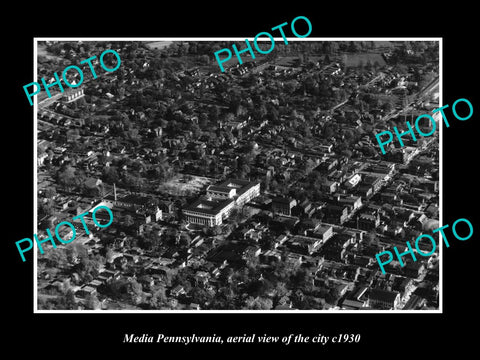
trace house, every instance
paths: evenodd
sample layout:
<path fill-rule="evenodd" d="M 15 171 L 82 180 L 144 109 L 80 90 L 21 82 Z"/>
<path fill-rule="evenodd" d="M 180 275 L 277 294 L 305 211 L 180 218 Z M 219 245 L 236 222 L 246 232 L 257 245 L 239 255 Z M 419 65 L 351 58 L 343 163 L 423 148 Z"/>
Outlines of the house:
<path fill-rule="evenodd" d="M 418 262 L 408 262 L 403 269 L 403 273 L 408 277 L 413 278 L 418 278 L 425 269 L 425 266 L 421 263 L 417 261 Z"/>
<path fill-rule="evenodd" d="M 161 211 L 165 213 L 172 213 L 174 208 L 174 203 L 171 201 L 160 201 L 159 205 L 158 206 Z"/>
<path fill-rule="evenodd" d="M 176 285 L 171 291 L 171 295 L 175 297 L 177 297 L 186 293 L 186 292 L 183 286 L 180 285 Z"/>
<path fill-rule="evenodd" d="M 275 249 L 279 246 L 284 244 L 287 240 L 288 238 L 288 236 L 284 234 L 280 234 L 275 240 L 274 243 L 274 247 Z"/>
<path fill-rule="evenodd" d="M 303 263 L 304 257 L 304 255 L 291 252 L 288 253 L 283 255 L 282 259 L 290 269 L 295 268 Z"/>
<path fill-rule="evenodd" d="M 396 149 L 391 151 L 389 151 L 384 155 L 385 159 L 385 160 L 401 164 L 403 164 L 407 161 L 408 157 L 408 155 L 404 148 L 400 149 Z"/>
<path fill-rule="evenodd" d="M 349 310 L 358 310 L 364 307 L 365 302 L 363 301 L 358 300 L 354 299 L 351 299 L 347 297 L 348 298 L 346 298 L 338 304 L 342 309 Z"/>
<path fill-rule="evenodd" d="M 99 186 L 102 185 L 102 180 L 96 178 L 88 177 L 84 182 L 84 186 L 88 189 L 95 189 Z"/>
<path fill-rule="evenodd" d="M 101 284 L 102 286 L 103 282 L 97 279 L 95 279 L 91 281 L 88 284 L 88 286 L 93 287 L 91 288 L 97 289 Z"/>
<path fill-rule="evenodd" d="M 373 187 L 369 185 L 359 185 L 356 190 L 356 193 L 362 197 L 363 198 L 368 198 L 372 196 L 373 194 Z"/>
<path fill-rule="evenodd" d="M 333 159 L 331 160 L 325 161 L 320 164 L 317 168 L 320 172 L 324 173 L 328 173 L 332 171 L 338 164 L 338 160 L 337 159 Z"/>
<path fill-rule="evenodd" d="M 338 182 L 326 179 L 324 179 L 320 185 L 320 190 L 328 194 L 332 194 L 336 191 L 338 186 Z"/>
<path fill-rule="evenodd" d="M 337 187 L 339 183 L 343 183 L 347 178 L 347 173 L 344 171 L 338 170 L 334 170 L 327 175 L 327 179 L 338 183 L 337 185 Z"/>
<path fill-rule="evenodd" d="M 339 224 L 343 224 L 346 220 L 348 216 L 348 209 L 346 206 L 342 206 L 330 204 L 328 204 L 325 208 L 324 210 L 325 214 L 325 222 L 330 223 Z"/>
<path fill-rule="evenodd" d="M 42 153 L 44 154 L 39 154 L 37 158 L 37 166 L 42 166 L 47 158 L 48 158 L 49 155 L 46 153 Z"/>
<path fill-rule="evenodd" d="M 413 283 L 412 279 L 400 276 L 396 276 L 393 282 L 392 286 L 392 290 L 397 291 L 403 294 L 407 291 L 407 289 L 411 287 Z"/>
<path fill-rule="evenodd" d="M 271 207 L 273 212 L 278 214 L 290 216 L 292 215 L 292 209 L 297 205 L 297 201 L 295 199 L 279 197 L 275 197 L 277 198 L 272 199 Z"/>
<path fill-rule="evenodd" d="M 108 282 L 113 280 L 117 280 L 120 276 L 120 272 L 117 270 L 104 270 L 98 275 L 97 279 L 102 280 L 100 281 Z"/>
<path fill-rule="evenodd" d="M 196 272 L 194 279 L 197 286 L 199 285 L 206 286 L 210 278 L 210 276 L 208 272 L 199 270 L 199 271 Z"/>
<path fill-rule="evenodd" d="M 148 275 L 142 275 L 144 276 L 140 276 L 137 281 L 142 285 L 144 289 L 148 289 L 152 287 L 155 283 L 154 278 Z"/>
<path fill-rule="evenodd" d="M 200 310 L 201 308 L 199 304 L 195 303 L 190 303 L 188 307 L 188 310 Z"/>
<path fill-rule="evenodd" d="M 297 252 L 297 253 L 306 255 L 311 254 L 317 250 L 321 244 L 322 240 L 318 238 L 310 237 L 306 236 L 296 235 L 287 242 L 288 247 L 293 251 Z"/>
<path fill-rule="evenodd" d="M 376 228 L 380 225 L 380 216 L 377 212 L 377 214 L 362 213 L 357 219 L 357 228 L 363 230 L 368 231 L 372 230 Z"/>
<path fill-rule="evenodd" d="M 305 200 L 301 202 L 292 209 L 292 215 L 297 216 L 304 216 L 311 217 L 312 215 L 315 211 L 315 209 L 312 204 L 308 199 L 305 199 Z"/>
<path fill-rule="evenodd" d="M 93 287 L 88 285 L 83 285 L 80 289 L 75 292 L 75 296 L 82 298 L 85 298 L 90 295 L 95 295 L 97 292 L 96 288 Z"/>
<path fill-rule="evenodd" d="M 362 178 L 360 174 L 355 174 L 347 180 L 345 181 L 344 185 L 349 189 L 353 188 L 359 184 Z"/>
<path fill-rule="evenodd" d="M 385 290 L 377 288 L 370 289 L 368 296 L 368 306 L 379 309 L 390 310 L 397 310 L 400 303 L 400 294 L 397 292 Z"/>
<path fill-rule="evenodd" d="M 260 258 L 262 262 L 266 262 L 268 263 L 274 261 L 280 261 L 282 257 L 281 252 L 280 252 L 277 250 L 267 250 L 260 255 Z"/>
<path fill-rule="evenodd" d="M 366 176 L 363 181 L 363 184 L 368 185 L 372 187 L 374 193 L 377 192 L 380 188 L 382 184 L 381 177 L 377 176 Z"/>
<path fill-rule="evenodd" d="M 414 294 L 412 294 L 407 302 L 403 308 L 403 310 L 416 310 L 420 309 L 425 305 L 426 301 L 426 299 Z"/>
<path fill-rule="evenodd" d="M 345 259 L 347 252 L 347 247 L 354 242 L 354 238 L 350 235 L 346 234 L 335 234 L 322 246 L 320 250 L 320 254 L 325 257 L 325 259 L 341 262 Z"/>
<path fill-rule="evenodd" d="M 333 227 L 330 225 L 321 225 L 319 224 L 313 231 L 311 230 L 307 232 L 307 235 L 320 238 L 322 242 L 326 242 L 333 234 Z"/>
<path fill-rule="evenodd" d="M 345 205 L 349 207 L 351 211 L 355 210 L 361 207 L 362 205 L 362 200 L 361 196 L 355 196 L 351 194 L 352 195 L 347 196 L 343 196 L 339 195 L 338 197 L 338 201 L 341 205 Z"/>

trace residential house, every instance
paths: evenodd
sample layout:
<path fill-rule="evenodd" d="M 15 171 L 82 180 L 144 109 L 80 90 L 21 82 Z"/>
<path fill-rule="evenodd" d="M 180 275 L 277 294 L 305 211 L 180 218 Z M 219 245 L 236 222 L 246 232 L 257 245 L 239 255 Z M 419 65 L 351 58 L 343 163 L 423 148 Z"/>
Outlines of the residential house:
<path fill-rule="evenodd" d="M 290 216 L 292 215 L 292 209 L 297 205 L 297 201 L 295 199 L 279 197 L 275 197 L 277 198 L 272 199 L 271 207 L 273 212 L 278 214 Z"/>
<path fill-rule="evenodd" d="M 337 192 L 338 182 L 331 180 L 325 179 L 321 182 L 320 186 L 320 190 L 328 194 L 333 194 L 336 190 Z"/>
<path fill-rule="evenodd" d="M 379 214 L 361 213 L 357 218 L 357 228 L 363 230 L 368 231 L 372 230 L 376 228 L 380 225 L 380 216 Z"/>
<path fill-rule="evenodd" d="M 181 285 L 177 285 L 171 290 L 170 294 L 175 297 L 177 297 L 186 293 L 186 292 L 183 286 Z"/>
<path fill-rule="evenodd" d="M 395 310 L 399 308 L 400 302 L 400 293 L 376 288 L 371 289 L 368 295 L 368 305 L 374 308 L 389 310 Z"/>
<path fill-rule="evenodd" d="M 330 223 L 339 224 L 343 224 L 346 220 L 348 216 L 348 209 L 346 206 L 342 206 L 338 205 L 328 204 L 325 208 L 324 210 L 325 214 L 325 222 Z"/>

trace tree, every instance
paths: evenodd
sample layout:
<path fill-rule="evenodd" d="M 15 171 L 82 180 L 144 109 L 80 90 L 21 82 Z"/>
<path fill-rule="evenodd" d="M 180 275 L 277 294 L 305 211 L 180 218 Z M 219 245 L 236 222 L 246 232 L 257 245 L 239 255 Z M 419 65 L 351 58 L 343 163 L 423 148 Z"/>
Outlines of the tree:
<path fill-rule="evenodd" d="M 393 109 L 393 104 L 390 102 L 386 102 L 381 105 L 381 109 L 386 113 L 388 113 L 392 111 Z"/>
<path fill-rule="evenodd" d="M 101 304 L 97 296 L 93 294 L 89 294 L 86 299 L 85 306 L 89 309 L 93 310 L 97 310 L 101 309 Z"/>
<path fill-rule="evenodd" d="M 49 187 L 45 189 L 45 197 L 49 199 L 52 199 L 57 193 L 55 188 L 53 187 Z"/>
<path fill-rule="evenodd" d="M 367 71 L 371 71 L 373 67 L 373 65 L 370 59 L 368 59 L 366 63 L 365 68 Z"/>
<path fill-rule="evenodd" d="M 44 257 L 45 258 L 47 267 L 51 268 L 62 269 L 66 267 L 68 263 L 68 259 L 66 253 L 63 249 L 55 249 L 57 250 L 47 251 L 45 252 Z"/>
<path fill-rule="evenodd" d="M 112 249 L 110 248 L 108 248 L 106 252 L 105 257 L 107 263 L 112 263 L 113 261 L 113 257 L 114 253 Z"/>
<path fill-rule="evenodd" d="M 133 191 L 141 192 L 143 189 L 145 185 L 144 179 L 142 177 L 136 176 L 129 174 L 125 174 L 123 181 L 125 186 Z"/>
<path fill-rule="evenodd" d="M 368 245 L 373 245 L 375 243 L 379 244 L 378 243 L 378 236 L 375 230 L 372 230 L 368 232 L 366 237 Z"/>
<path fill-rule="evenodd" d="M 351 52 L 357 52 L 358 50 L 358 46 L 356 42 L 354 41 L 350 41 L 348 48 L 348 51 Z"/>
<path fill-rule="evenodd" d="M 72 310 L 77 308 L 77 306 L 74 293 L 73 290 L 69 289 L 65 295 L 64 299 L 64 303 L 65 309 Z"/>
<path fill-rule="evenodd" d="M 211 302 L 213 298 L 210 293 L 205 290 L 205 289 L 198 287 L 193 287 L 188 294 L 191 299 L 192 302 L 198 304 L 203 308 L 207 307 Z"/>
<path fill-rule="evenodd" d="M 80 262 L 73 267 L 73 268 L 80 276 L 83 282 L 88 282 L 94 279 L 98 274 L 100 268 L 102 264 L 99 260 L 99 258 L 89 258 L 88 255 L 81 255 Z"/>
<path fill-rule="evenodd" d="M 128 294 L 131 301 L 136 305 L 137 305 L 142 302 L 143 293 L 142 286 L 142 285 L 135 280 L 132 280 L 127 287 L 127 294 Z"/>
<path fill-rule="evenodd" d="M 180 236 L 179 243 L 181 246 L 188 247 L 190 244 L 192 240 L 189 234 L 185 232 L 182 232 Z"/>
<path fill-rule="evenodd" d="M 284 282 L 278 281 L 274 288 L 275 290 L 275 296 L 278 301 L 283 298 L 284 300 L 287 294 L 288 296 L 289 291 L 286 286 Z"/>
<path fill-rule="evenodd" d="M 284 83 L 284 88 L 286 92 L 290 94 L 297 90 L 300 86 L 300 83 L 296 80 L 291 80 Z"/>
<path fill-rule="evenodd" d="M 124 218 L 123 225 L 124 223 L 124 226 L 128 228 L 129 227 L 133 225 L 134 225 L 134 221 L 131 215 L 127 214 Z"/>
<path fill-rule="evenodd" d="M 245 163 L 241 166 L 240 171 L 240 177 L 242 178 L 246 178 L 250 172 L 250 167 Z"/>
<path fill-rule="evenodd" d="M 204 233 L 208 236 L 213 236 L 220 235 L 222 232 L 222 227 L 218 225 L 213 226 L 215 227 L 209 227 L 204 229 Z"/>
<path fill-rule="evenodd" d="M 76 179 L 75 168 L 69 165 L 67 165 L 63 170 L 58 173 L 57 177 L 58 183 L 64 187 L 65 189 L 70 190 L 76 183 Z"/>
<path fill-rule="evenodd" d="M 347 129 L 344 131 L 344 135 L 345 137 L 349 142 L 355 140 L 356 136 L 357 136 L 355 130 L 353 129 Z"/>
<path fill-rule="evenodd" d="M 43 215 L 50 216 L 53 214 L 54 214 L 54 206 L 53 199 L 51 198 L 47 198 L 49 199 L 45 202 L 43 202 L 38 206 L 39 213 L 42 217 Z"/>
<path fill-rule="evenodd" d="M 163 286 L 159 286 L 152 295 L 149 302 L 150 307 L 154 308 L 155 309 L 159 309 L 165 306 L 166 306 L 167 301 L 167 297 L 165 292 L 165 288 Z"/>
<path fill-rule="evenodd" d="M 272 309 L 273 303 L 271 299 L 262 297 L 258 297 L 254 298 L 250 295 L 245 301 L 245 305 L 247 309 L 258 310 L 268 310 Z"/>
<path fill-rule="evenodd" d="M 339 299 L 340 299 L 340 295 L 336 287 L 332 287 L 329 291 L 325 297 L 325 299 L 328 303 L 336 306 Z"/>
<path fill-rule="evenodd" d="M 305 269 L 301 268 L 302 269 L 298 269 L 295 273 L 291 275 L 290 280 L 290 284 L 294 287 L 298 288 L 302 288 L 306 287 L 310 282 L 311 284 L 311 277 L 310 275 Z"/>
<path fill-rule="evenodd" d="M 333 136 L 335 134 L 333 129 L 332 127 L 327 125 L 328 126 L 325 126 L 323 130 L 324 132 L 324 137 L 328 139 L 329 138 Z"/>

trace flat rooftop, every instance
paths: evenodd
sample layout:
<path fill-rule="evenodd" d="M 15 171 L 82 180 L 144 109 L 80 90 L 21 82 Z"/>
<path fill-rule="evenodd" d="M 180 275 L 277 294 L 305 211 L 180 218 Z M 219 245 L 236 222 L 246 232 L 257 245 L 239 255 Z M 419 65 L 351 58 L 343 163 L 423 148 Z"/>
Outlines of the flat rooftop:
<path fill-rule="evenodd" d="M 223 209 L 235 201 L 232 199 L 228 199 L 220 201 L 215 201 L 209 200 L 205 198 L 199 198 L 191 204 L 183 209 L 183 210 L 201 212 L 210 215 L 215 215 L 219 213 Z"/>

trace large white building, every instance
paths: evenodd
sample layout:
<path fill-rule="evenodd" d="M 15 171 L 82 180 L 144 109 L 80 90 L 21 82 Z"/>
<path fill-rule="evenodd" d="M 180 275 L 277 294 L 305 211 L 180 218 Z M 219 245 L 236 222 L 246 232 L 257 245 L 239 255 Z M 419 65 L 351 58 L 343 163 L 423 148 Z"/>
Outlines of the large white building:
<path fill-rule="evenodd" d="M 210 226 L 211 227 L 222 224 L 222 221 L 228 217 L 235 204 L 234 200 L 230 199 L 222 200 L 211 200 L 203 198 L 200 198 L 187 207 L 183 209 L 183 213 L 187 222 L 192 223 Z"/>
<path fill-rule="evenodd" d="M 260 195 L 260 182 L 252 182 L 245 180 L 233 179 L 229 179 L 217 185 L 210 185 L 207 189 L 207 196 L 216 199 L 234 199 L 237 206 L 242 206 L 254 198 Z"/>
<path fill-rule="evenodd" d="M 190 205 L 183 209 L 183 213 L 187 222 L 210 226 L 221 225 L 224 219 L 228 218 L 232 210 L 236 206 L 242 206 L 250 201 L 255 197 L 260 195 L 260 183 L 243 180 L 233 179 L 229 179 L 220 184 L 208 186 L 207 191 L 205 196 L 200 198 Z"/>

